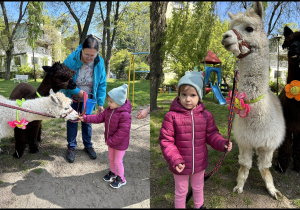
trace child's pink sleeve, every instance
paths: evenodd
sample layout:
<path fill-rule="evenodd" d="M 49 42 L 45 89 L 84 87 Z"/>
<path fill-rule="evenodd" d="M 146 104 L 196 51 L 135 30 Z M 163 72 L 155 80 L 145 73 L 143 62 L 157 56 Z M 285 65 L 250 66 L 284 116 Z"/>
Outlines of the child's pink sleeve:
<path fill-rule="evenodd" d="M 104 112 L 101 112 L 101 113 L 94 115 L 86 115 L 83 117 L 84 121 L 84 122 L 89 123 L 103 123 L 105 120 L 105 116 Z"/>

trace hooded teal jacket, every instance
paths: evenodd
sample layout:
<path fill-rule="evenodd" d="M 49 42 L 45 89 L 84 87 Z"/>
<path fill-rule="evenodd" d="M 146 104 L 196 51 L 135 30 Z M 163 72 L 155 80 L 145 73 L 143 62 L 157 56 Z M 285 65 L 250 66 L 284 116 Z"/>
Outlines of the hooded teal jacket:
<path fill-rule="evenodd" d="M 97 101 L 98 106 L 103 106 L 105 101 L 106 93 L 107 82 L 106 81 L 106 73 L 105 69 L 104 60 L 98 53 L 97 56 L 94 60 L 93 86 L 92 89 L 93 99 Z M 70 54 L 64 61 L 63 63 L 66 65 L 71 69 L 76 71 L 76 74 L 72 77 L 75 82 L 79 73 L 80 68 L 83 64 L 80 58 L 82 46 L 82 44 L 80 44 L 77 49 Z M 61 93 L 62 91 L 67 97 L 71 98 L 73 94 L 77 96 L 80 90 L 77 86 L 76 88 L 72 90 L 66 89 L 61 89 Z"/>

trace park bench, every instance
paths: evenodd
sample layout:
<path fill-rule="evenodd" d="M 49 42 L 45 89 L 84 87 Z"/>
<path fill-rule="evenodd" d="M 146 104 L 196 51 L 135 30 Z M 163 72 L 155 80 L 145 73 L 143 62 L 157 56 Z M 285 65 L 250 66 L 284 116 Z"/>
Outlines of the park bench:
<path fill-rule="evenodd" d="M 28 82 L 28 75 L 16 75 L 15 79 L 14 77 L 13 80 L 14 78 L 14 84 L 17 80 L 20 84 L 21 81 L 26 82 Z"/>

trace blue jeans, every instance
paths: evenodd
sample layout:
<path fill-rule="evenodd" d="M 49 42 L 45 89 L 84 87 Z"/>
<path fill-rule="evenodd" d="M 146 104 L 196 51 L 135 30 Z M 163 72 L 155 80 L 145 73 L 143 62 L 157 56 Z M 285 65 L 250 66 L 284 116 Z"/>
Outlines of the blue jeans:
<path fill-rule="evenodd" d="M 67 121 L 67 133 L 68 149 L 72 148 L 76 149 L 77 145 L 76 137 L 77 137 L 78 126 L 78 122 L 74 123 L 69 121 Z M 89 123 L 81 122 L 82 133 L 82 137 L 84 146 L 84 148 L 89 148 L 93 146 L 92 141 L 91 143 L 92 129 L 92 125 Z M 71 105 L 74 110 L 76 111 L 78 110 L 78 113 L 81 113 L 82 105 L 84 103 L 80 102 L 80 103 L 73 102 L 73 104 Z M 78 108 L 78 104 L 79 105 L 79 109 L 76 108 Z"/>

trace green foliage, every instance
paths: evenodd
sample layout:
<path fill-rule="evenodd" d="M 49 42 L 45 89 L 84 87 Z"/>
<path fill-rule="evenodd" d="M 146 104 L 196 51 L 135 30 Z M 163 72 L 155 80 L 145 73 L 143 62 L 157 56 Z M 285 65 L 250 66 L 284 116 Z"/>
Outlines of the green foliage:
<path fill-rule="evenodd" d="M 129 65 L 131 70 L 130 73 L 130 77 L 133 78 L 133 60 L 132 60 L 130 65 L 130 59 L 131 53 L 126 49 L 124 49 L 117 52 L 112 55 L 110 67 L 111 67 L 111 72 L 115 73 L 117 76 L 117 78 L 128 78 L 129 74 L 128 73 L 129 69 Z M 150 69 L 149 65 L 144 62 L 144 54 L 140 54 L 142 55 L 133 55 L 134 62 L 135 78 L 136 80 L 146 77 L 148 73 L 140 72 L 136 72 L 139 71 L 150 71 Z"/>
<path fill-rule="evenodd" d="M 277 33 L 279 34 L 283 34 L 283 28 L 286 26 L 288 26 L 291 30 L 295 32 L 295 31 L 299 31 L 300 28 L 299 27 L 297 23 L 291 22 L 290 23 L 286 23 L 282 25 L 282 26 L 277 29 Z"/>
<path fill-rule="evenodd" d="M 285 83 L 281 77 L 279 77 L 278 80 L 278 94 L 280 94 L 280 92 L 284 89 L 285 85 Z M 270 88 L 272 92 L 277 93 L 277 80 L 274 81 L 270 80 L 269 83 Z"/>
<path fill-rule="evenodd" d="M 118 23 L 118 30 L 116 42 L 116 46 L 117 50 L 126 49 L 131 52 L 149 52 L 150 48 L 150 7 L 149 2 L 145 1 L 139 2 L 128 2 L 127 5 L 128 9 L 123 12 L 125 12 Z"/>
<path fill-rule="evenodd" d="M 32 72 L 32 68 L 27 65 L 21 65 L 21 66 L 17 68 L 17 74 L 24 75 L 28 75 Z"/>
<path fill-rule="evenodd" d="M 129 53 L 127 49 L 123 49 L 113 54 L 111 58 L 110 68 L 111 72 L 115 73 L 117 76 L 117 78 L 125 78 L 125 69 L 127 66 L 127 71 L 128 73 L 128 68 L 130 60 L 130 51 Z"/>
<path fill-rule="evenodd" d="M 218 57 L 221 61 L 222 62 L 221 71 L 222 83 L 226 83 L 233 79 L 234 75 L 234 71 L 236 64 L 236 58 L 231 52 L 227 51 L 221 43 L 223 36 L 222 36 L 225 32 L 229 30 L 229 21 L 226 20 L 222 22 L 219 18 L 217 18 L 214 25 L 213 26 L 211 32 L 211 37 L 209 47 L 209 49 L 213 51 Z"/>
<path fill-rule="evenodd" d="M 169 86 L 173 86 L 172 87 L 176 85 L 177 85 L 179 80 L 176 79 L 172 79 L 167 82 L 169 83 L 165 83 L 165 85 Z"/>
<path fill-rule="evenodd" d="M 202 1 L 197 3 L 187 2 L 183 3 L 184 7 L 176 9 L 177 10 L 173 9 L 172 16 L 167 22 L 168 26 L 166 32 L 166 43 L 162 50 L 166 53 L 165 64 L 170 65 L 172 71 L 177 74 L 178 79 L 179 78 L 184 75 L 184 72 L 192 69 L 199 64 L 206 55 L 211 37 L 211 30 L 213 26 L 215 18 L 214 14 L 213 14 L 215 2 L 210 2 Z"/>
<path fill-rule="evenodd" d="M 48 64 L 48 59 L 45 55 L 42 59 L 42 65 L 47 66 Z"/>
<path fill-rule="evenodd" d="M 45 12 L 47 13 L 43 16 L 45 25 L 44 23 L 43 29 L 49 40 L 53 43 L 51 53 L 53 63 L 58 61 L 63 62 L 70 53 L 78 47 L 79 38 L 78 35 L 78 28 L 73 26 L 72 23 L 72 18 L 71 14 L 61 13 L 59 17 L 54 17 L 52 14 L 48 15 L 48 11 Z"/>
<path fill-rule="evenodd" d="M 36 41 L 43 35 L 43 31 L 41 30 L 41 26 L 43 23 L 43 10 L 44 2 L 36 1 L 30 1 L 27 6 L 27 10 L 28 14 L 27 19 L 27 24 L 28 22 L 27 28 L 28 34 L 27 39 L 28 45 L 32 47 L 32 49 L 35 49 L 36 47 Z"/>
<path fill-rule="evenodd" d="M 17 68 L 16 74 L 25 75 L 29 75 L 29 78 L 34 78 L 34 72 L 32 68 L 27 65 L 20 65 L 22 66 L 18 67 Z M 44 75 L 44 71 L 39 68 L 38 69 L 38 65 L 36 65 L 36 78 L 42 78 Z"/>

